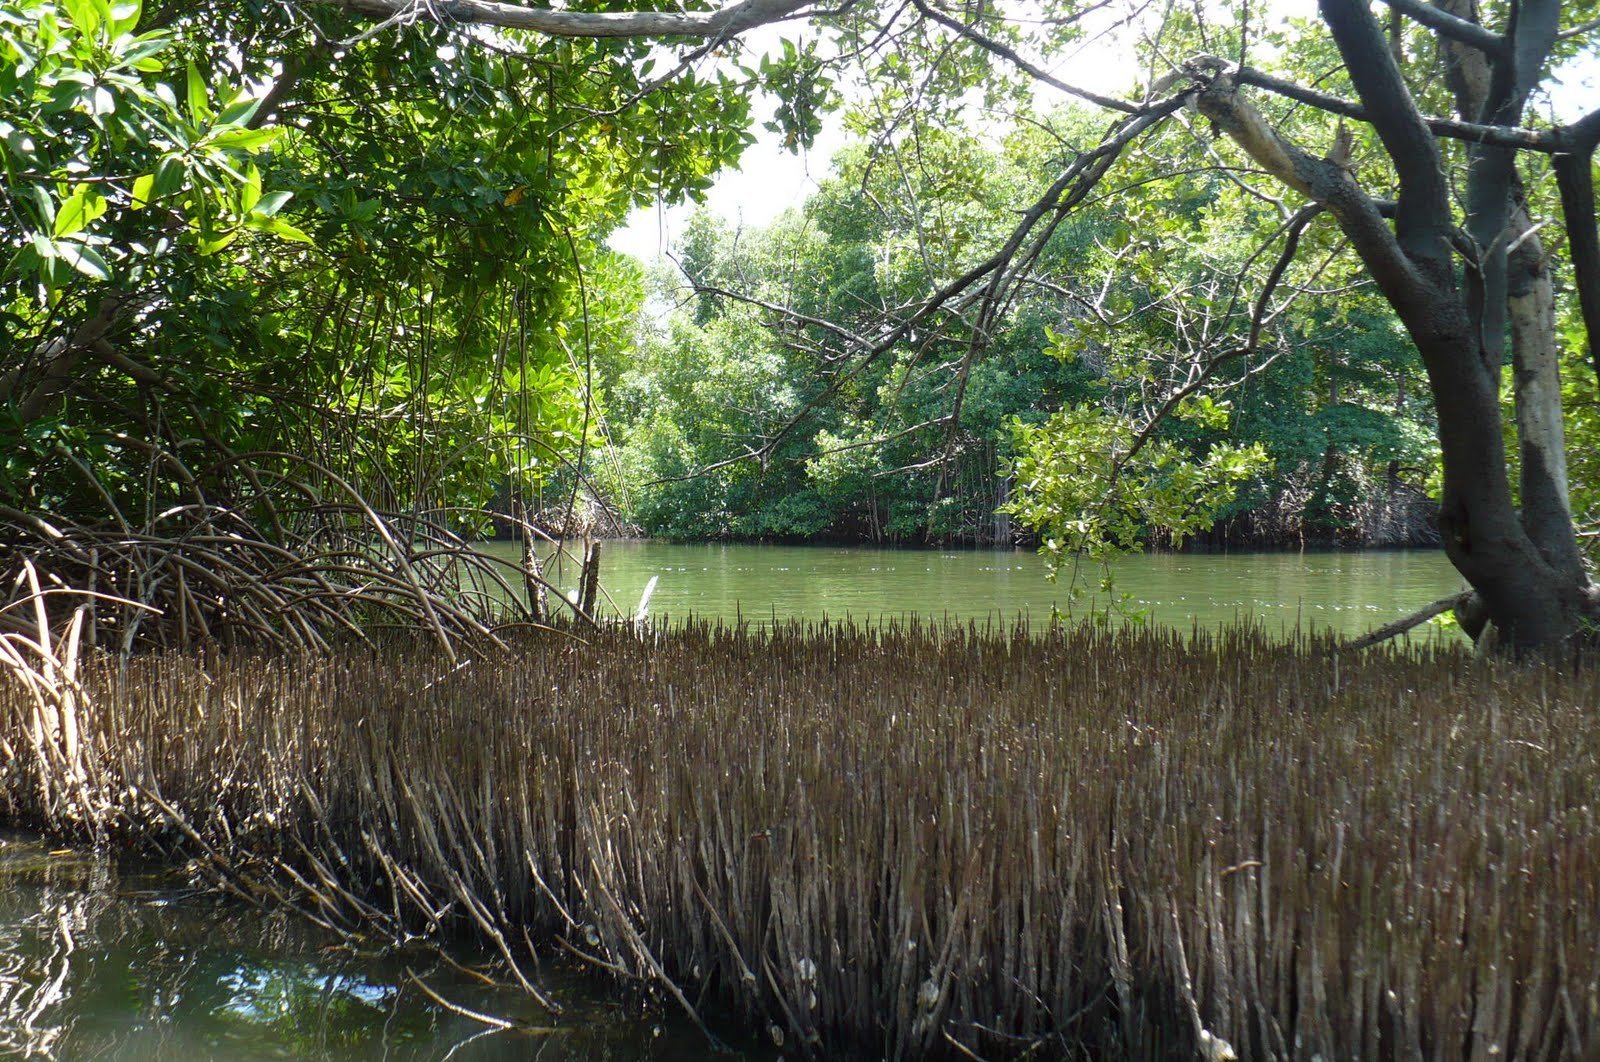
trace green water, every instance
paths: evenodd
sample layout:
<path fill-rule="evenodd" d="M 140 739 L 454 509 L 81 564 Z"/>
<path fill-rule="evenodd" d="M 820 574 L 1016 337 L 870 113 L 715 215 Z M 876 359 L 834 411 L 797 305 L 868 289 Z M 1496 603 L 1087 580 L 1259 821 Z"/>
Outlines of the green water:
<path fill-rule="evenodd" d="M 53 853 L 37 840 L 0 833 L 0 1057 L 139 1060 L 328 1059 L 542 1059 L 551 1062 L 611 1059 L 702 1059 L 708 1042 L 693 1026 L 671 1014 L 642 1019 L 638 1008 L 608 1001 L 596 984 L 547 964 L 540 979 L 565 1010 L 554 1020 L 519 989 L 495 989 L 454 967 L 432 950 L 356 949 L 298 917 L 270 914 L 179 886 L 169 875 L 119 872 L 109 861 L 70 851 Z M 524 1023 L 557 1026 L 554 1035 L 495 1030 L 436 1004 L 417 988 L 412 973 L 450 1003 Z M 458 952 L 455 961 L 478 966 L 486 957 Z"/>
<path fill-rule="evenodd" d="M 732 545 L 673 545 L 650 542 L 607 542 L 603 546 L 602 581 L 614 611 L 630 615 L 652 575 L 659 578 L 648 608 L 651 615 L 677 619 L 691 615 L 724 619 L 740 616 L 753 622 L 822 616 L 868 620 L 905 616 L 1009 621 L 1020 615 L 1047 619 L 1053 607 L 1081 616 L 1111 603 L 1112 597 L 1099 591 L 1104 571 L 1088 564 L 1078 576 L 1083 595 L 1075 602 L 1068 590 L 1069 574 L 1050 584 L 1042 558 L 1027 551 L 938 551 Z M 1461 588 L 1463 582 L 1440 551 L 1387 551 L 1358 553 L 1155 554 L 1121 558 L 1109 570 L 1123 613 L 1143 614 L 1150 623 L 1211 626 L 1245 618 L 1260 621 L 1272 632 L 1319 628 L 1349 635 L 1365 632 Z M 564 587 L 576 585 L 576 565 L 552 566 L 550 580 Z M 485 551 L 514 561 L 515 544 L 493 543 Z"/>

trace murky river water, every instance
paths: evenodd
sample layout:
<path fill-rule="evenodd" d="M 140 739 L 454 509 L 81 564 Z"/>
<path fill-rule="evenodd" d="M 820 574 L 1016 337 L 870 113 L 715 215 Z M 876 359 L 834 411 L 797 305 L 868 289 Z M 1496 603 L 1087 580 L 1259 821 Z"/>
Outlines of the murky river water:
<path fill-rule="evenodd" d="M 870 620 L 909 615 L 1008 622 L 1023 614 L 1037 622 L 1049 617 L 1052 607 L 1081 616 L 1120 599 L 1121 612 L 1184 628 L 1254 618 L 1273 632 L 1315 628 L 1353 635 L 1370 630 L 1462 587 L 1462 581 L 1441 552 L 1161 554 L 1121 558 L 1107 572 L 1092 564 L 1079 571 L 1077 601 L 1069 591 L 1070 571 L 1049 583 L 1043 559 L 1027 551 L 926 551 L 732 545 L 672 545 L 649 542 L 609 542 L 603 547 L 602 580 L 615 611 L 631 614 L 651 576 L 659 578 L 650 603 L 650 614 L 678 619 L 688 615 L 756 621 L 824 616 Z M 552 582 L 565 587 L 577 584 L 577 566 L 570 562 L 550 572 Z M 493 543 L 486 551 L 514 561 L 518 555 L 515 544 Z M 1105 574 L 1112 576 L 1112 595 L 1099 590 Z"/>

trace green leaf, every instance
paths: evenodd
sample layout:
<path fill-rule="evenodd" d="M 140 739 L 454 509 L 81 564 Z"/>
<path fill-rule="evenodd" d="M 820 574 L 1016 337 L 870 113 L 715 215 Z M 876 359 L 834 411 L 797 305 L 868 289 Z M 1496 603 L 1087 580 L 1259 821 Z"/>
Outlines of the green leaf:
<path fill-rule="evenodd" d="M 212 144 L 222 150 L 245 152 L 258 150 L 269 145 L 281 135 L 282 130 L 278 128 L 252 129 L 229 127 L 216 134 L 212 139 Z"/>
<path fill-rule="evenodd" d="M 60 0 L 61 6 L 79 33 L 86 38 L 92 36 L 98 28 L 101 20 L 98 6 L 91 0 Z"/>
<path fill-rule="evenodd" d="M 105 212 L 106 204 L 98 192 L 85 185 L 81 185 L 64 201 L 55 219 L 53 234 L 58 238 L 81 231 Z"/>
<path fill-rule="evenodd" d="M 201 236 L 198 241 L 198 248 L 201 255 L 206 256 L 212 255 L 225 248 L 235 240 L 239 233 L 239 229 L 231 229 L 214 237 Z"/>
<path fill-rule="evenodd" d="M 289 201 L 293 198 L 293 193 L 285 191 L 273 191 L 275 192 L 264 194 L 251 212 L 259 217 L 272 217 Z"/>
<path fill-rule="evenodd" d="M 154 200 L 178 191 L 184 184 L 184 168 L 181 161 L 175 158 L 165 158 L 158 165 L 154 174 L 153 194 L 148 201 Z"/>
<path fill-rule="evenodd" d="M 56 210 L 53 199 L 45 189 L 36 184 L 28 184 L 25 189 L 26 193 L 33 201 L 38 211 L 41 223 L 46 226 L 53 226 Z"/>
<path fill-rule="evenodd" d="M 140 176 L 133 181 L 132 192 L 132 201 L 130 205 L 131 210 L 140 210 L 150 205 L 153 200 L 153 188 L 156 176 L 152 173 Z"/>
<path fill-rule="evenodd" d="M 261 99 L 242 95 L 224 109 L 219 118 L 219 124 L 246 127 L 261 105 Z"/>
<path fill-rule="evenodd" d="M 293 242 L 315 245 L 315 240 L 303 231 L 280 218 L 252 214 L 245 219 L 245 224 L 255 230 L 272 234 Z"/>
<path fill-rule="evenodd" d="M 247 213 L 251 212 L 260 200 L 262 193 L 262 181 L 259 168 L 252 162 L 246 169 L 246 182 L 240 187 L 239 202 L 241 211 Z"/>
<path fill-rule="evenodd" d="M 109 0 L 90 0 L 97 19 L 97 25 L 103 25 L 110 31 L 113 25 L 113 14 Z"/>
<path fill-rule="evenodd" d="M 170 47 L 171 40 L 162 35 L 143 35 L 122 57 L 121 65 L 129 66 L 142 72 L 156 72 L 164 69 L 164 64 L 153 57 Z"/>
<path fill-rule="evenodd" d="M 113 37 L 134 31 L 142 16 L 142 0 L 121 0 L 110 6 L 110 20 Z"/>
<path fill-rule="evenodd" d="M 111 267 L 101 255 L 93 249 L 76 243 L 65 242 L 58 245 L 61 257 L 80 273 L 100 281 L 110 281 L 112 277 Z"/>
<path fill-rule="evenodd" d="M 195 125 L 204 125 L 209 121 L 212 112 L 207 97 L 206 85 L 195 64 L 191 61 L 187 64 L 186 75 L 188 112 Z"/>

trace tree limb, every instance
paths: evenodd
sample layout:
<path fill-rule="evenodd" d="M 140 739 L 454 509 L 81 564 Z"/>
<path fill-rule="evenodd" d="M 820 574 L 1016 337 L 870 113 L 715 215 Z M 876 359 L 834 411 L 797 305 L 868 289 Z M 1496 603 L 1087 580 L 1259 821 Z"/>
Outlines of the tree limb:
<path fill-rule="evenodd" d="M 995 253 L 935 291 L 904 318 L 872 340 L 850 372 L 836 374 L 818 395 L 768 439 L 759 450 L 712 464 L 701 471 L 707 472 L 753 457 L 764 462 L 773 449 L 811 413 L 815 406 L 828 398 L 846 382 L 901 343 L 919 326 L 980 282 L 1007 268 L 1023 248 L 1030 234 L 1042 219 L 1053 213 L 1064 214 L 1079 205 L 1130 143 L 1174 113 L 1185 101 L 1181 93 L 1155 102 L 1135 114 L 1119 120 L 1096 148 L 1075 158 L 1051 186 L 1024 212 L 1004 245 Z M 793 311 L 746 296 L 736 296 L 741 300 L 799 320 Z M 836 326 L 831 330 L 842 338 L 859 343 L 862 338 Z"/>
<path fill-rule="evenodd" d="M 972 25 L 963 23 L 933 8 L 923 0 L 912 0 L 913 7 L 926 18 L 945 26 L 984 50 L 1004 59 L 1036 80 L 1068 94 L 1105 108 L 1117 110 L 1129 114 L 1139 113 L 1140 107 L 1136 104 L 1091 92 L 1063 82 L 1028 60 L 1011 48 L 981 33 Z"/>
<path fill-rule="evenodd" d="M 1506 49 L 1506 39 L 1476 23 L 1459 17 L 1443 10 L 1424 0 L 1382 0 L 1385 4 L 1441 34 L 1469 45 L 1491 55 L 1502 55 Z"/>
<path fill-rule="evenodd" d="M 560 37 L 591 38 L 660 37 L 731 37 L 752 28 L 794 17 L 809 5 L 810 0 L 744 0 L 710 12 L 580 11 L 518 5 L 486 0 L 303 0 L 299 2 L 334 6 L 404 24 L 415 22 L 464 23 L 527 30 Z"/>
<path fill-rule="evenodd" d="M 1453 265 L 1447 238 L 1452 225 L 1450 196 L 1438 147 L 1387 47 L 1379 25 L 1364 0 L 1319 0 L 1319 9 L 1340 52 L 1355 90 L 1395 167 L 1400 184 L 1395 221 L 1395 235 L 1408 258 L 1437 283 L 1453 284 Z"/>
<path fill-rule="evenodd" d="M 17 416 L 21 422 L 28 423 L 38 418 L 50 401 L 69 389 L 74 379 L 74 370 L 82 357 L 100 343 L 116 324 L 131 301 L 131 296 L 119 291 L 113 291 L 103 296 L 94 315 L 79 326 L 68 339 L 48 341 L 41 378 L 17 402 Z M 16 396 L 16 388 L 23 382 L 19 378 L 0 385 L 0 401 Z"/>
<path fill-rule="evenodd" d="M 1433 300 L 1440 284 L 1451 285 L 1454 281 L 1449 252 L 1458 230 L 1446 218 L 1441 278 L 1423 274 L 1402 246 L 1386 218 L 1401 215 L 1401 204 L 1376 200 L 1363 191 L 1349 170 L 1333 159 L 1315 157 L 1278 134 L 1240 91 L 1231 71 L 1221 60 L 1210 58 L 1191 61 L 1186 68 L 1201 86 L 1193 95 L 1194 105 L 1269 173 L 1326 208 L 1333 215 L 1386 298 L 1396 307 Z"/>
<path fill-rule="evenodd" d="M 1244 344 L 1221 352 L 1214 356 L 1189 381 L 1169 395 L 1162 405 L 1140 430 L 1126 451 L 1116 456 L 1111 466 L 1110 477 L 1114 480 L 1120 472 L 1152 439 L 1156 430 L 1178 407 L 1183 401 L 1200 389 L 1222 365 L 1237 358 L 1247 356 L 1259 349 L 1261 334 L 1267 320 L 1270 301 L 1295 257 L 1305 228 L 1324 211 L 1322 205 L 1314 203 L 1301 208 L 1283 228 L 1286 235 L 1285 244 L 1263 284 L 1251 316 L 1248 338 Z"/>
<path fill-rule="evenodd" d="M 1339 647 L 1341 651 L 1349 652 L 1364 649 L 1396 637 L 1447 611 L 1459 608 L 1471 594 L 1470 590 L 1456 593 L 1437 600 L 1410 614 L 1358 638 L 1344 642 Z"/>
<path fill-rule="evenodd" d="M 1424 116 L 1422 121 L 1435 135 L 1453 139 L 1549 153 L 1562 151 L 1564 142 L 1557 130 L 1541 130 L 1486 124 L 1464 120 Z M 1330 93 L 1304 86 L 1250 67 L 1241 67 L 1233 73 L 1238 84 L 1260 88 L 1329 113 L 1365 122 L 1371 121 L 1367 111 L 1361 104 Z"/>
<path fill-rule="evenodd" d="M 1557 35 L 1557 40 L 1562 41 L 1578 37 L 1600 27 L 1600 18 L 1595 18 L 1561 31 Z"/>
<path fill-rule="evenodd" d="M 1600 380 L 1600 230 L 1597 226 L 1596 213 L 1597 206 L 1593 174 L 1594 145 L 1592 141 L 1585 150 L 1554 156 L 1553 164 L 1567 229 L 1568 253 L 1578 293 L 1580 309 L 1588 342 L 1591 361 L 1596 377 Z"/>

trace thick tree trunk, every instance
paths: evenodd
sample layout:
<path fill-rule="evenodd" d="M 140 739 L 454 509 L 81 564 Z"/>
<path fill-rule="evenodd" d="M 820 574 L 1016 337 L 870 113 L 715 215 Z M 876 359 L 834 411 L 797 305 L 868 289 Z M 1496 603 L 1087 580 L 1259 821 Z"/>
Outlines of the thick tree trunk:
<path fill-rule="evenodd" d="M 1561 455 L 1559 384 L 1554 375 L 1549 280 L 1518 200 L 1511 149 L 1484 143 L 1472 145 L 1466 183 L 1467 284 L 1458 280 L 1459 230 L 1441 153 L 1365 0 L 1319 0 L 1319 9 L 1338 46 L 1355 90 L 1394 167 L 1400 194 L 1386 209 L 1362 189 L 1339 146 L 1320 159 L 1279 135 L 1240 94 L 1225 63 L 1195 60 L 1189 67 L 1201 84 L 1193 102 L 1268 172 L 1328 209 L 1410 335 L 1424 362 L 1435 402 L 1444 475 L 1439 526 L 1447 554 L 1474 589 L 1488 631 L 1499 645 L 1518 653 L 1564 644 L 1597 609 L 1596 598 L 1579 559 L 1564 496 L 1564 459 Z M 1494 63 L 1455 61 L 1451 70 L 1460 101 L 1481 107 L 1473 120 L 1514 126 L 1554 36 L 1555 0 L 1528 0 Z M 1519 350 L 1519 417 L 1525 494 L 1532 502 L 1527 522 L 1513 503 L 1501 429 L 1500 380 L 1509 338 Z"/>
<path fill-rule="evenodd" d="M 1487 373 L 1478 369 L 1480 347 L 1461 304 L 1440 299 L 1434 306 L 1396 305 L 1427 365 L 1435 397 L 1444 470 L 1439 529 L 1447 556 L 1477 592 L 1502 644 L 1519 652 L 1563 642 L 1576 631 L 1587 602 L 1585 576 L 1551 563 L 1529 535 L 1513 505 L 1501 432 L 1498 389 Z"/>
<path fill-rule="evenodd" d="M 1520 462 L 1520 489 L 1523 525 L 1547 562 L 1558 572 L 1580 582 L 1584 577 L 1584 567 L 1573 524 L 1568 489 L 1559 363 L 1556 346 L 1554 293 L 1543 247 L 1525 210 L 1519 206 L 1513 217 L 1515 251 L 1510 256 L 1507 273 L 1508 320 L 1513 358 L 1513 379 Z"/>

